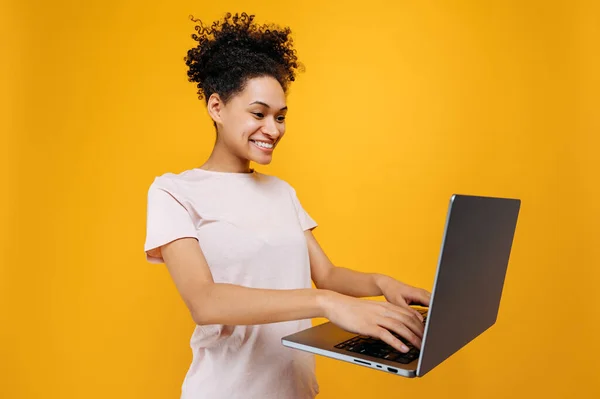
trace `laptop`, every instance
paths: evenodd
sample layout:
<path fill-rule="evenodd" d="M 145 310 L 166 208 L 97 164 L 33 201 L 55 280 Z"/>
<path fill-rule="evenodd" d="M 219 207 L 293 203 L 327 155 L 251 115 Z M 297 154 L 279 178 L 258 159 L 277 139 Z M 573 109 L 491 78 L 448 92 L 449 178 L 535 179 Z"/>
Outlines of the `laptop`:
<path fill-rule="evenodd" d="M 284 346 L 406 377 L 422 377 L 496 323 L 505 278 L 521 203 L 520 199 L 501 198 L 455 194 L 451 197 L 447 213 L 440 254 L 429 308 L 414 307 L 424 315 L 424 333 L 421 350 L 415 347 L 394 332 L 411 350 L 407 353 L 402 353 L 380 340 L 346 331 L 329 322 L 283 337 L 281 342 Z"/>

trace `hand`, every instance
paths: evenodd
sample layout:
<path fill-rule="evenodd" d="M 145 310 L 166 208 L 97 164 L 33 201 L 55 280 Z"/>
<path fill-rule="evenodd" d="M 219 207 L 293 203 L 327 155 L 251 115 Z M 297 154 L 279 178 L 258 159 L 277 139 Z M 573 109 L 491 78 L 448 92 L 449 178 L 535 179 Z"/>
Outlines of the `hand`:
<path fill-rule="evenodd" d="M 403 307 L 387 302 L 361 299 L 340 294 L 334 291 L 324 291 L 322 305 L 324 312 L 324 316 L 336 325 L 347 331 L 380 339 L 400 351 L 406 353 L 410 349 L 389 331 L 393 331 L 420 349 L 424 328 L 421 315 L 407 306 Z"/>
<path fill-rule="evenodd" d="M 410 307 L 410 305 L 419 305 L 429 307 L 430 303 L 431 293 L 424 289 L 414 287 L 401 282 L 388 276 L 382 275 L 376 282 L 382 293 L 388 302 L 404 308 L 416 313 L 422 320 L 422 317 L 418 311 Z"/>

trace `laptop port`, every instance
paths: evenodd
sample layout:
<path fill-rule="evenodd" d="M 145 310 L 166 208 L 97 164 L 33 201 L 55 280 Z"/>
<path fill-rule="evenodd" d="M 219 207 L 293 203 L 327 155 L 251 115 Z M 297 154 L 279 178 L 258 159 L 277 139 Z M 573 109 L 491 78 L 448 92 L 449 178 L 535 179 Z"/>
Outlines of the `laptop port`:
<path fill-rule="evenodd" d="M 370 367 L 371 363 L 363 361 L 356 359 L 354 359 L 355 362 L 367 365 L 369 365 Z"/>
<path fill-rule="evenodd" d="M 398 373 L 398 370 L 390 367 L 387 367 L 388 371 L 395 373 Z"/>

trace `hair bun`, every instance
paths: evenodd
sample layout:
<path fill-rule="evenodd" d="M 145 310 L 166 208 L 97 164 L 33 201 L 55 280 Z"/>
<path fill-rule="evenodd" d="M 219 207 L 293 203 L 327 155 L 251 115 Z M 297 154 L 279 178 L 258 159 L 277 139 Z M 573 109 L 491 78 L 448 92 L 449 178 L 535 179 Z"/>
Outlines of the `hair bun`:
<path fill-rule="evenodd" d="M 279 81 L 285 92 L 290 82 L 295 80 L 296 71 L 302 67 L 298 62 L 289 27 L 281 27 L 270 24 L 259 25 L 253 22 L 255 17 L 246 13 L 236 14 L 226 13 L 224 19 L 213 22 L 210 27 L 206 26 L 199 20 L 190 15 L 190 19 L 197 24 L 192 39 L 198 42 L 197 46 L 189 50 L 184 60 L 188 68 L 188 81 L 197 83 L 199 99 L 210 97 L 214 93 L 218 93 L 225 102 L 233 95 L 242 90 L 247 79 L 260 76 L 271 76 Z"/>

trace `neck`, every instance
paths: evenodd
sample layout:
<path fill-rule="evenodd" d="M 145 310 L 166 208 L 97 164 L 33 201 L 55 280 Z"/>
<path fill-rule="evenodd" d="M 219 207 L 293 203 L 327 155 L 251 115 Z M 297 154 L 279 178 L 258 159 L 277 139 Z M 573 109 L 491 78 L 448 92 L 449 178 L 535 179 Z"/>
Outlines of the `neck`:
<path fill-rule="evenodd" d="M 217 143 L 213 149 L 212 153 L 206 161 L 200 168 L 206 170 L 233 173 L 248 173 L 252 172 L 250 165 L 250 161 L 248 160 L 241 159 L 225 149 L 220 143 Z"/>

